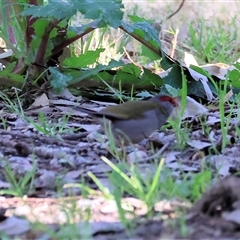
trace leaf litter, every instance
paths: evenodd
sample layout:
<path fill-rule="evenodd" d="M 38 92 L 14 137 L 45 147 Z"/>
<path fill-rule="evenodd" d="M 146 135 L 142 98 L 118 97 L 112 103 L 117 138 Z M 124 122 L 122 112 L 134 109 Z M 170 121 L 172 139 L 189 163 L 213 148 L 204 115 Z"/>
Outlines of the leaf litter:
<path fill-rule="evenodd" d="M 79 234 L 84 227 L 79 216 L 87 211 L 91 212 L 89 217 L 90 223 L 89 235 L 96 239 L 101 236 L 107 239 L 116 236 L 120 238 L 127 238 L 123 225 L 119 222 L 119 217 L 115 201 L 106 199 L 97 186 L 88 175 L 89 171 L 96 176 L 106 189 L 114 190 L 114 186 L 107 176 L 113 170 L 101 160 L 101 156 L 107 156 L 114 164 L 118 164 L 118 160 L 111 155 L 103 142 L 98 142 L 92 135 L 99 131 L 99 126 L 92 121 L 87 115 L 74 114 L 71 107 L 75 102 L 59 99 L 49 100 L 44 95 L 38 99 L 37 104 L 25 112 L 26 116 L 31 117 L 38 121 L 36 113 L 43 111 L 46 115 L 46 121 L 53 122 L 67 114 L 71 115 L 64 128 L 73 130 L 62 134 L 55 130 L 55 134 L 49 136 L 37 131 L 33 126 L 20 117 L 15 115 L 10 122 L 6 120 L 7 130 L 0 129 L 0 155 L 2 160 L 0 167 L 1 184 L 0 189 L 7 192 L 0 199 L 1 207 L 4 211 L 0 226 L 9 236 L 18 235 L 15 231 L 22 232 L 22 238 L 35 233 L 26 222 L 33 223 L 38 221 L 55 230 L 60 236 L 64 236 L 63 229 L 57 224 L 66 224 L 70 218 L 72 223 L 79 227 Z M 158 149 L 167 146 L 156 159 L 165 158 L 165 166 L 171 170 L 171 175 L 177 181 L 181 181 L 183 173 L 198 173 L 202 168 L 204 162 L 213 169 L 213 173 L 219 171 L 222 178 L 240 170 L 239 158 L 240 146 L 238 137 L 234 131 L 228 132 L 229 138 L 234 138 L 236 143 L 228 144 L 226 148 L 219 153 L 212 151 L 212 146 L 221 146 L 221 131 L 219 131 L 220 115 L 217 110 L 209 110 L 192 99 L 188 98 L 187 110 L 182 121 L 190 125 L 193 131 L 188 133 L 188 141 L 183 149 L 174 149 L 176 144 L 176 136 L 173 130 L 166 129 L 155 133 L 150 138 L 152 142 Z M 207 219 L 212 223 L 206 227 L 211 228 L 213 219 L 211 215 L 201 215 L 201 210 L 195 207 L 198 202 L 191 208 L 181 201 L 173 201 L 159 200 L 155 205 L 156 211 L 161 212 L 162 216 L 160 220 L 149 220 L 144 223 L 141 219 L 147 212 L 145 203 L 140 199 L 126 197 L 121 200 L 127 203 L 131 213 L 128 218 L 135 216 L 135 226 L 134 236 L 145 239 L 151 235 L 152 237 L 167 236 L 175 237 L 168 232 L 168 227 L 164 227 L 163 219 L 172 218 L 176 211 L 176 207 L 190 209 L 189 219 L 194 220 L 186 223 L 193 227 L 197 237 L 198 233 L 194 224 Z M 154 153 L 148 141 L 143 141 L 138 148 L 126 147 L 126 158 L 123 159 L 130 167 L 136 164 L 141 171 L 142 178 L 154 175 L 156 170 L 154 160 L 150 158 Z M 17 197 L 11 198 L 7 191 L 14 188 L 5 173 L 8 166 L 13 172 L 17 182 L 33 170 L 34 180 L 29 179 L 31 187 L 22 187 L 21 194 L 29 196 L 23 198 Z M 228 236 L 229 229 L 235 229 L 239 224 L 238 220 L 239 212 L 238 206 L 223 212 L 218 221 L 228 222 L 223 230 L 220 225 L 218 231 L 213 231 L 213 234 Z M 83 196 L 85 190 L 77 186 L 80 182 L 96 191 L 86 199 Z M 85 108 L 91 106 L 97 110 L 109 104 L 93 101 L 90 103 L 82 104 Z M 18 216 L 27 218 L 22 222 L 17 223 L 19 230 L 12 231 L 9 235 L 9 226 L 13 226 Z M 204 116 L 205 121 L 205 127 L 209 127 L 210 131 L 209 136 L 204 132 L 199 119 Z M 226 190 L 228 182 L 232 186 L 237 178 L 228 178 L 224 186 Z M 213 203 L 203 195 L 201 201 L 206 201 L 206 206 Z M 233 129 L 238 123 L 237 117 L 232 117 Z M 221 204 L 225 206 L 225 192 L 219 192 L 223 199 Z M 2 109 L 1 114 L 5 119 L 9 119 L 6 111 Z M 66 211 L 66 203 L 70 212 L 75 212 L 70 216 Z M 41 236 L 47 233 L 40 231 L 34 234 Z M 104 135 L 100 132 L 101 140 L 105 141 Z M 67 105 L 62 108 L 57 105 Z M 232 190 L 228 195 L 234 194 Z M 151 232 L 147 230 L 150 226 Z M 204 229 L 206 224 L 203 221 Z M 220 190 L 221 185 L 217 185 Z"/>

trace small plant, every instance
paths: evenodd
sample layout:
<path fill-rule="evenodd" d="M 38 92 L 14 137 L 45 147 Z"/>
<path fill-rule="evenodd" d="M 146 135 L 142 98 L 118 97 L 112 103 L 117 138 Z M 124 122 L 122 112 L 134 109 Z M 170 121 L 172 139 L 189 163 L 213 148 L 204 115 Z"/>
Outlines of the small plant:
<path fill-rule="evenodd" d="M 11 184 L 11 185 L 10 189 L 0 190 L 0 194 L 2 195 L 5 194 L 19 197 L 23 197 L 23 196 L 28 194 L 29 192 L 30 194 L 33 189 L 33 186 L 36 172 L 37 168 L 36 163 L 37 162 L 33 161 L 34 164 L 32 170 L 25 173 L 24 176 L 19 176 L 17 180 L 16 175 L 14 172 L 11 168 L 10 164 L 5 161 L 7 160 L 1 159 L 2 163 L 3 161 L 4 170 L 4 174 L 7 181 L 7 182 Z"/>
<path fill-rule="evenodd" d="M 218 62 L 232 62 L 236 61 L 239 57 L 233 46 L 237 45 L 238 37 L 238 32 L 235 30 L 238 28 L 230 28 L 234 31 L 229 31 L 225 29 L 225 28 L 219 20 L 217 20 L 215 26 L 213 26 L 204 19 L 200 19 L 195 22 L 191 22 L 189 25 L 189 40 L 187 43 L 188 46 L 192 47 L 192 50 L 197 57 L 198 60 L 203 63 L 205 62 L 209 63 Z M 237 18 L 232 18 L 231 26 L 237 26 Z M 224 49 L 224 51 L 221 50 Z"/>
<path fill-rule="evenodd" d="M 202 171 L 196 174 L 186 174 L 183 169 L 182 180 L 178 182 L 175 181 L 170 169 L 164 166 L 164 159 L 162 159 L 156 167 L 156 171 L 149 174 L 145 172 L 143 174 L 137 166 L 132 166 L 130 167 L 124 163 L 114 164 L 105 157 L 101 159 L 113 169 L 113 172 L 109 174 L 109 179 L 115 188 L 111 191 L 103 186 L 99 180 L 90 172 L 88 174 L 96 184 L 107 199 L 114 199 L 118 208 L 118 212 L 121 220 L 125 227 L 130 230 L 134 225 L 128 217 L 130 213 L 134 216 L 133 212 L 127 210 L 124 206 L 121 200 L 124 196 L 130 196 L 142 200 L 148 208 L 147 217 L 153 217 L 155 204 L 159 201 L 165 199 L 179 199 L 190 202 L 196 201 L 209 187 L 212 180 L 212 173 L 210 169 L 202 168 Z M 184 225 L 182 229 L 184 232 Z"/>
<path fill-rule="evenodd" d="M 130 170 L 130 177 L 126 174 L 118 167 L 111 162 L 106 158 L 102 156 L 102 160 L 108 164 L 114 171 L 110 176 L 109 175 L 110 179 L 114 184 L 114 185 L 131 195 L 136 197 L 144 201 L 147 205 L 149 209 L 150 210 L 151 210 L 153 206 L 153 202 L 155 199 L 157 191 L 156 190 L 157 184 L 160 177 L 164 160 L 162 159 L 158 166 L 155 174 L 152 180 L 148 179 L 145 182 L 143 178 L 142 180 L 141 174 L 138 172 L 137 168 L 132 167 Z"/>
<path fill-rule="evenodd" d="M 221 84 L 218 87 L 218 85 L 209 74 L 209 78 L 213 84 L 218 94 L 219 98 L 219 106 L 220 118 L 220 122 L 222 137 L 222 144 L 221 149 L 224 149 L 229 141 L 227 137 L 232 115 L 234 109 L 234 105 L 235 103 L 233 98 L 231 98 L 231 91 L 232 93 L 231 86 L 231 80 L 234 80 L 232 79 L 228 79 L 231 74 L 231 70 L 227 75 L 227 79 Z M 225 109 L 226 105 L 230 106 L 230 110 L 228 116 L 226 116 Z"/>
<path fill-rule="evenodd" d="M 20 99 L 18 95 L 18 92 L 15 88 L 15 93 L 17 97 L 16 102 L 18 103 L 16 103 L 9 98 L 4 92 L 0 91 L 0 97 L 4 103 L 5 107 L 7 107 L 11 113 L 12 112 L 15 113 L 19 116 L 25 118 L 25 114 L 23 109 L 21 103 Z"/>
<path fill-rule="evenodd" d="M 189 138 L 189 129 L 187 128 L 183 128 L 182 125 L 182 120 L 187 103 L 187 95 L 188 91 L 187 86 L 187 80 L 182 67 L 181 68 L 182 81 L 182 85 L 181 89 L 176 89 L 168 85 L 165 86 L 168 92 L 175 97 L 180 96 L 180 100 L 179 105 L 176 110 L 173 118 L 170 117 L 168 120 L 169 124 L 173 129 L 176 136 L 176 141 L 177 145 L 176 147 L 181 149 L 185 147 L 186 143 Z"/>
<path fill-rule="evenodd" d="M 39 116 L 39 123 L 38 123 L 33 120 L 29 118 L 26 118 L 34 127 L 37 131 L 44 134 L 44 135 L 48 135 L 53 137 L 58 135 L 74 131 L 76 129 L 72 128 L 67 128 L 67 125 L 70 115 L 65 115 L 61 118 L 57 120 L 59 121 L 56 123 L 51 122 L 47 120 L 45 116 L 40 111 Z"/>

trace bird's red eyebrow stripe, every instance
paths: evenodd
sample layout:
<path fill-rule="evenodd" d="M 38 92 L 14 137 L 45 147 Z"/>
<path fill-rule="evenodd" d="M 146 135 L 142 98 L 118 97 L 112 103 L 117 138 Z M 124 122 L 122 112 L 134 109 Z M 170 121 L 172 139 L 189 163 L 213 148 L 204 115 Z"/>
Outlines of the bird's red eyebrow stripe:
<path fill-rule="evenodd" d="M 179 105 L 175 102 L 174 98 L 173 98 L 169 96 L 163 96 L 159 98 L 161 99 L 159 100 L 165 101 L 169 101 L 170 102 L 175 106 Z"/>
<path fill-rule="evenodd" d="M 172 101 L 174 99 L 171 97 L 167 96 L 164 96 L 160 97 L 160 100 L 165 101 Z"/>

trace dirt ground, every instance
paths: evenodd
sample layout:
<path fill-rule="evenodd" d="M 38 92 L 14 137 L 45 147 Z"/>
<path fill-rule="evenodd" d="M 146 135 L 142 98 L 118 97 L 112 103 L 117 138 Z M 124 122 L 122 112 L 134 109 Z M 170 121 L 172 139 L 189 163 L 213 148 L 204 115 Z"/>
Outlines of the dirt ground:
<path fill-rule="evenodd" d="M 5 107 L 5 103 L 0 103 L 1 119 L 3 119 L 0 130 L 0 190 L 11 190 L 10 179 L 6 177 L 6 169 L 10 168 L 13 172 L 16 179 L 21 179 L 29 172 L 34 171 L 34 180 L 24 189 L 18 194 L 28 194 L 24 198 L 13 197 L 9 194 L 3 194 L 0 198 L 0 232 L 5 231 L 10 237 L 19 236 L 23 239 L 67 239 L 68 232 L 73 230 L 69 227 L 63 228 L 64 224 L 71 223 L 77 230 L 75 237 L 84 239 L 84 231 L 93 239 L 240 239 L 240 196 L 239 192 L 240 181 L 238 177 L 228 176 L 239 171 L 240 167 L 240 144 L 234 128 L 239 120 L 237 116 L 238 108 L 234 112 L 227 137 L 236 139 L 218 154 L 212 154 L 209 143 L 203 135 L 200 123 L 195 121 L 191 122 L 191 126 L 195 123 L 196 129 L 189 134 L 189 143 L 185 149 L 180 151 L 173 150 L 176 138 L 173 131 L 167 131 L 157 132 L 154 136 L 157 150 L 168 141 L 173 142 L 163 153 L 166 165 L 172 171 L 172 175 L 176 180 L 181 180 L 180 170 L 184 169 L 185 173 L 197 173 L 201 171 L 203 160 L 213 169 L 213 174 L 219 172 L 221 180 L 203 195 L 201 199 L 191 206 L 183 201 L 159 199 L 155 206 L 155 216 L 150 220 L 146 220 L 147 209 L 145 204 L 138 199 L 127 196 L 123 199 L 134 214 L 134 229 L 130 232 L 126 232 L 123 225 L 119 219 L 116 203 L 112 200 L 107 200 L 87 173 L 92 172 L 101 182 L 104 186 L 110 189 L 114 187 L 107 177 L 112 170 L 109 166 L 102 161 L 101 156 L 107 156 L 114 164 L 119 163 L 108 151 L 104 145 L 95 139 L 91 133 L 99 127 L 92 119 L 81 113 L 71 111 L 69 106 L 70 102 L 63 99 L 50 99 L 46 106 L 26 111 L 26 115 L 38 122 L 38 115 L 40 111 L 47 117 L 47 121 L 58 122 L 65 113 L 72 113 L 66 126 L 75 129 L 81 129 L 73 133 L 69 132 L 61 135 L 49 136 L 38 133 L 34 126 L 17 115 L 10 113 Z M 240 9 L 240 1 L 186 1 L 180 11 L 170 19 L 162 22 L 166 18 L 180 5 L 181 1 L 128 1 L 123 1 L 130 13 L 134 11 L 147 18 L 151 16 L 165 28 L 171 26 L 180 28 L 193 19 L 205 18 L 207 24 L 213 24 L 212 18 L 219 18 L 223 25 L 228 29 L 232 18 L 239 15 Z M 207 113 L 207 123 L 211 129 L 212 136 L 217 146 L 221 146 L 220 114 L 218 110 Z M 152 161 L 148 161 L 132 159 L 129 164 L 137 164 L 144 174 L 153 174 L 156 169 Z M 97 191 L 86 199 L 82 189 L 73 184 L 81 183 Z M 30 225 L 37 220 L 57 234 L 58 238 L 51 237 L 46 228 Z M 176 212 L 179 208 L 187 212 L 184 222 L 176 218 Z M 140 147 L 147 157 L 153 155 L 150 146 L 146 143 Z M 107 106 L 103 103 L 88 102 L 83 106 L 97 108 Z M 196 142 L 207 144 L 196 150 Z M 66 107 L 56 107 L 57 103 L 66 104 Z M 90 220 L 90 225 L 86 227 L 84 220 Z M 126 153 L 131 154 L 134 149 L 128 149 Z M 157 141 L 160 137 L 161 143 Z M 86 216 L 89 211 L 91 215 Z"/>
<path fill-rule="evenodd" d="M 220 239 L 239 239 L 239 202 L 240 197 L 237 190 L 239 182 L 239 178 L 230 178 L 221 182 L 208 193 L 198 202 L 191 209 L 187 203 L 178 200 L 168 201 L 161 199 L 155 205 L 156 216 L 146 221 L 147 207 L 141 200 L 127 196 L 122 200 L 132 207 L 134 218 L 134 230 L 130 233 L 124 231 L 124 226 L 119 220 L 118 210 L 115 201 L 106 199 L 101 192 L 96 192 L 85 199 L 83 189 L 72 184 L 83 183 L 90 188 L 99 190 L 88 174 L 91 171 L 101 182 L 106 188 L 115 189 L 107 175 L 112 171 L 110 167 L 102 161 L 101 156 L 105 156 L 114 163 L 118 164 L 117 160 L 109 153 L 104 144 L 96 140 L 92 133 L 99 127 L 86 114 L 76 111 L 72 112 L 69 106 L 73 102 L 61 99 L 57 100 L 49 100 L 49 106 L 39 107 L 25 112 L 37 121 L 39 111 L 43 112 L 49 122 L 56 122 L 68 111 L 71 115 L 66 127 L 80 129 L 74 133 L 69 132 L 55 137 L 47 136 L 36 132 L 32 124 L 28 123 L 15 114 L 9 114 L 4 110 L 4 117 L 7 130 L 0 129 L 0 150 L 2 161 L 0 170 L 1 182 L 0 186 L 2 190 L 11 188 L 12 186 L 6 177 L 6 170 L 10 168 L 13 172 L 15 180 L 23 178 L 29 171 L 34 171 L 34 179 L 31 185 L 22 190 L 21 194 L 27 193 L 28 197 L 22 198 L 13 198 L 7 195 L 0 197 L 1 214 L 0 230 L 9 221 L 10 226 L 16 226 L 15 231 L 9 230 L 12 235 L 20 232 L 23 238 L 41 236 L 47 233 L 41 230 L 37 230 L 26 223 L 39 221 L 63 237 L 62 229 L 59 224 L 65 224 L 70 222 L 76 226 L 79 230 L 76 236 L 80 236 L 85 228 L 81 218 L 89 211 L 90 230 L 89 235 L 96 239 L 160 239 L 181 239 L 181 224 L 175 219 L 177 209 L 184 209 L 189 212 L 186 219 L 186 225 L 188 229 L 187 236 L 196 239 L 210 239 L 216 236 Z M 218 154 L 212 154 L 210 150 L 212 143 L 207 143 L 201 132 L 201 126 L 196 123 L 196 129 L 189 136 L 189 145 L 183 150 L 173 150 L 175 142 L 175 133 L 169 130 L 158 132 L 154 135 L 156 150 L 167 142 L 173 142 L 163 151 L 162 155 L 165 159 L 165 165 L 171 169 L 173 178 L 181 182 L 181 171 L 190 174 L 200 172 L 204 160 L 213 170 L 213 174 L 218 169 L 221 177 L 225 177 L 239 170 L 239 160 L 240 144 L 236 142 L 230 145 Z M 152 156 L 152 151 L 147 141 L 142 143 L 140 152 L 147 154 L 138 158 L 130 158 L 131 153 L 135 151 L 134 147 L 127 149 L 127 164 L 137 164 L 143 175 L 154 174 L 156 165 L 153 161 L 144 160 L 146 156 Z M 208 113 L 208 118 L 212 120 L 215 115 L 214 125 L 210 120 L 209 124 L 213 129 L 215 139 L 220 139 L 216 144 L 221 144 L 221 134 L 218 130 L 219 112 L 215 111 Z M 103 107 L 104 103 L 96 102 L 84 102 L 84 107 Z M 175 220 L 175 227 L 171 228 L 164 220 Z M 21 216 L 27 219 L 24 223 L 16 221 L 15 216 Z M 59 107 L 54 104 L 65 103 L 67 107 Z M 196 150 L 196 146 L 203 143 L 202 149 Z M 236 135 L 230 131 L 230 137 L 237 139 Z M 221 222 L 216 230 L 215 223 Z M 161 143 L 156 139 L 161 138 Z"/>

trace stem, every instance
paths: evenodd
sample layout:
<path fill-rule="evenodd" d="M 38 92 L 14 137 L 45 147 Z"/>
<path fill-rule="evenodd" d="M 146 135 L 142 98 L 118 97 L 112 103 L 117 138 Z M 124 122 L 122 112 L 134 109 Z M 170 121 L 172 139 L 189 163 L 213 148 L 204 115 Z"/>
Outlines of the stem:
<path fill-rule="evenodd" d="M 156 48 L 154 47 L 149 43 L 145 40 L 139 36 L 133 33 L 128 31 L 121 25 L 120 27 L 119 25 L 119 28 L 137 40 L 145 46 L 147 47 L 155 53 L 161 57 L 163 57 L 163 55 L 172 63 L 170 64 L 175 63 L 177 62 L 162 50 L 160 48 Z"/>
<path fill-rule="evenodd" d="M 42 40 L 39 47 L 38 51 L 35 58 L 35 63 L 39 65 L 44 65 L 44 60 L 45 55 L 42 53 L 46 53 L 47 46 L 48 42 L 49 36 L 54 27 L 58 26 L 56 25 L 62 20 L 52 20 L 54 21 L 50 22 L 48 26 L 46 27 L 45 32 L 42 38 Z"/>
<path fill-rule="evenodd" d="M 30 44 L 32 40 L 32 38 L 34 34 L 34 30 L 33 25 L 37 20 L 39 18 L 34 18 L 31 16 L 27 16 L 26 19 L 27 23 L 26 30 L 26 48 L 28 52 L 30 45 Z M 37 0 L 29 0 L 29 4 L 33 5 L 38 6 L 38 4 Z"/>
<path fill-rule="evenodd" d="M 54 47 L 50 56 L 51 57 L 53 56 L 72 43 L 80 38 L 81 38 L 87 34 L 91 32 L 97 28 L 98 28 L 99 21 L 100 20 L 91 22 L 89 27 L 82 33 L 70 38 L 66 39 L 65 41 L 58 45 Z"/>
<path fill-rule="evenodd" d="M 139 36 L 133 33 L 127 31 L 123 26 L 119 26 L 119 28 L 134 38 L 147 47 L 155 53 L 161 57 L 162 57 L 162 53 L 160 49 L 157 49 L 154 47 L 149 43 Z"/>

